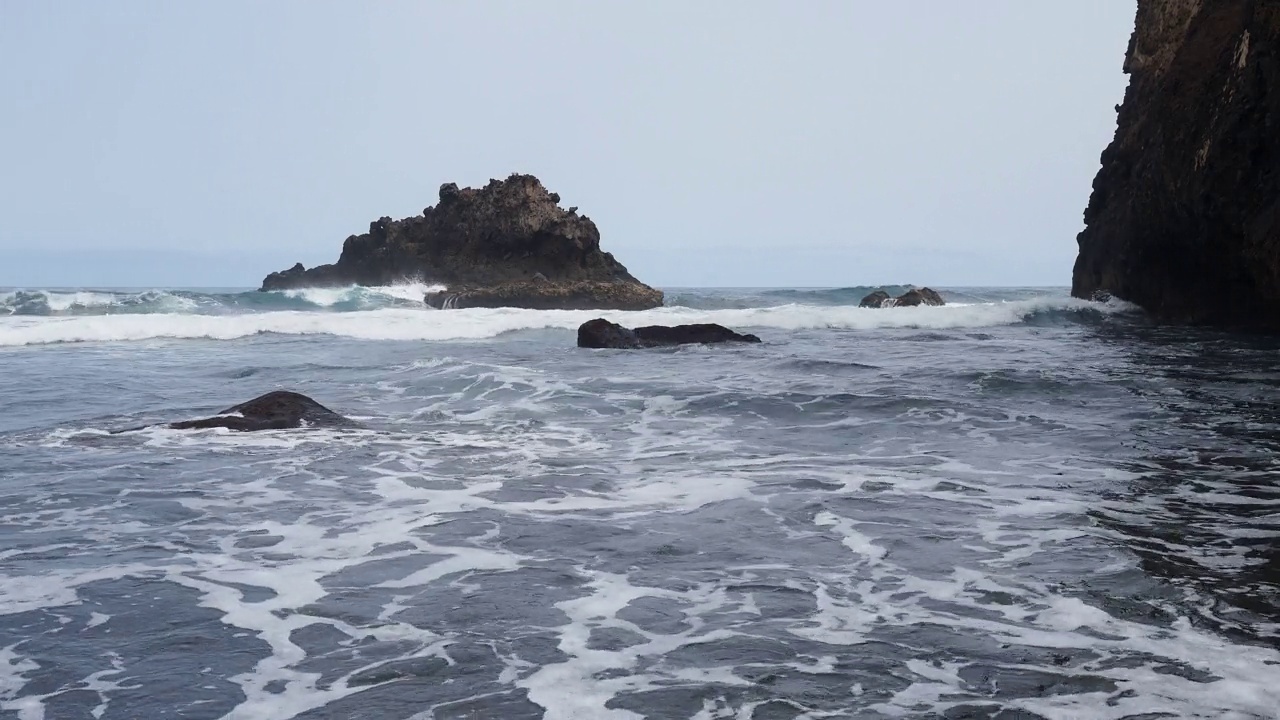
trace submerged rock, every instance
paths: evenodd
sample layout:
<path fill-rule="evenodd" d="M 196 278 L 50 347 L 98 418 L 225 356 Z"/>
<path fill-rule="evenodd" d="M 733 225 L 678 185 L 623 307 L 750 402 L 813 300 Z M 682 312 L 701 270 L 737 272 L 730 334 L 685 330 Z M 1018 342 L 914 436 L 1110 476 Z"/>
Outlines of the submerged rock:
<path fill-rule="evenodd" d="M 1172 321 L 1280 329 L 1280 95 L 1280 12 L 1274 2 L 1239 0 L 1138 0 L 1136 20 L 1123 67 L 1131 78 L 1118 114 L 1115 137 L 1103 154 L 1084 219 L 1071 292 L 1078 298 L 1114 296 L 1137 304 L 1158 318 Z"/>
<path fill-rule="evenodd" d="M 924 288 L 913 288 L 895 298 L 882 290 L 878 290 L 865 296 L 860 303 L 860 307 L 882 308 L 887 307 L 903 307 L 924 305 L 933 306 L 943 306 L 945 302 L 938 292 L 926 287 Z"/>
<path fill-rule="evenodd" d="M 761 342 L 760 338 L 751 334 L 741 334 L 717 324 L 693 324 L 674 326 L 647 326 L 630 329 L 604 319 L 593 319 L 579 327 L 577 345 L 584 348 L 601 348 L 632 349 L 700 343 L 711 344 L 730 342 L 757 343 Z"/>
<path fill-rule="evenodd" d="M 192 429 L 225 428 L 238 431 L 252 431 L 309 427 L 354 427 L 355 422 L 330 410 L 307 396 L 292 391 L 274 391 L 227 409 L 215 416 L 202 419 L 171 423 L 168 427 L 175 429 Z"/>
<path fill-rule="evenodd" d="M 337 263 L 308 269 L 300 264 L 265 277 L 261 290 L 347 285 L 385 285 L 412 279 L 443 284 L 453 289 L 449 293 L 429 296 L 424 300 L 439 307 L 496 307 L 646 309 L 662 305 L 662 293 L 638 281 L 609 253 L 601 251 L 599 230 L 589 218 L 559 206 L 559 196 L 548 191 L 535 176 L 515 174 L 504 180 L 491 180 L 485 187 L 460 189 L 451 182 L 440 187 L 438 203 L 418 216 L 397 220 L 385 217 L 371 223 L 368 233 L 347 238 Z"/>

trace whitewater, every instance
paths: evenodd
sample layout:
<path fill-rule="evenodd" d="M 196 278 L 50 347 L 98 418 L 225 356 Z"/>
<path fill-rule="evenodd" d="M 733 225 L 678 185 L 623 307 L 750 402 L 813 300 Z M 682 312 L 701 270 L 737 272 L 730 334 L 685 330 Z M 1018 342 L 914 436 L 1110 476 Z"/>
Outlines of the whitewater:
<path fill-rule="evenodd" d="M 942 288 L 946 307 L 862 309 L 856 303 L 873 288 L 668 288 L 666 306 L 645 312 L 432 310 L 421 299 L 440 286 L 413 284 L 262 292 L 237 288 L 0 288 L 0 719 L 444 719 L 448 718 L 770 720 L 837 718 L 1274 718 L 1280 703 L 1280 410 L 1276 339 L 1156 325 L 1125 303 L 1083 303 L 1060 288 Z M 298 390 L 361 423 L 354 430 L 174 431 L 163 423 L 204 416 L 273 389 Z M 760 345 L 622 351 L 575 348 L 576 326 L 597 316 L 633 325 L 714 322 L 762 337 Z"/>
<path fill-rule="evenodd" d="M 1063 297 L 1059 294 L 1026 292 L 1029 297 L 995 302 L 956 302 L 942 308 L 896 308 L 883 312 L 855 305 L 871 288 L 850 288 L 809 292 L 808 302 L 784 302 L 798 299 L 789 291 L 762 294 L 756 306 L 725 307 L 724 294 L 687 292 L 676 297 L 690 306 L 671 305 L 644 312 L 596 311 L 545 311 L 510 308 L 433 311 L 422 302 L 425 294 L 445 287 L 417 284 L 387 287 L 318 288 L 261 293 L 253 291 L 211 292 L 189 291 L 36 291 L 8 290 L 0 294 L 0 346 L 99 341 L 132 341 L 167 338 L 230 340 L 265 333 L 289 335 L 329 335 L 370 340 L 445 340 L 490 338 L 518 330 L 575 329 L 590 318 L 601 317 L 634 325 L 704 323 L 791 330 L 821 328 L 867 329 L 889 327 L 954 328 L 1012 324 L 1040 314 L 1059 312 L 1106 312 L 1125 308 L 1121 304 L 1099 305 Z"/>

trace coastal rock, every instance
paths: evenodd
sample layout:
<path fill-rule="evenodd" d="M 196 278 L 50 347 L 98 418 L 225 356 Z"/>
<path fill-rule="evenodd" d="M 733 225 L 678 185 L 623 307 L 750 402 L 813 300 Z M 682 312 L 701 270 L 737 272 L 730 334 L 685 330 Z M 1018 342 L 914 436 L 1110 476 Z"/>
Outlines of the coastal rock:
<path fill-rule="evenodd" d="M 924 305 L 933 306 L 941 306 L 946 303 L 937 292 L 929 288 L 924 288 L 912 289 L 894 299 L 894 306 L 899 307 Z"/>
<path fill-rule="evenodd" d="M 895 298 L 890 296 L 886 291 L 878 290 L 869 294 L 862 299 L 859 306 L 873 308 L 898 307 L 906 307 L 923 305 L 934 306 L 943 306 L 945 302 L 938 292 L 926 287 L 924 288 L 913 288 Z"/>
<path fill-rule="evenodd" d="M 884 307 L 888 302 L 892 300 L 891 296 L 884 290 L 877 290 L 862 298 L 859 304 L 860 307 L 877 308 Z"/>
<path fill-rule="evenodd" d="M 446 294 L 434 294 L 424 299 L 437 307 L 531 307 L 535 308 L 646 309 L 661 306 L 663 293 L 638 281 L 609 253 L 601 251 L 599 230 L 588 217 L 577 214 L 577 208 L 561 209 L 558 194 L 549 192 L 535 176 L 515 174 L 504 180 L 491 180 L 484 188 L 460 188 L 452 182 L 440 187 L 438 203 L 418 216 L 397 220 L 385 217 L 371 223 L 368 233 L 347 238 L 337 263 L 308 269 L 300 264 L 265 277 L 261 290 L 350 285 L 385 285 L 411 280 L 444 284 L 452 290 Z"/>
<path fill-rule="evenodd" d="M 1104 152 L 1085 216 L 1086 228 L 1078 235 L 1079 253 L 1074 268 L 1072 294 L 1081 298 L 1115 296 L 1141 306 L 1158 319 L 1181 322 L 1280 329 L 1280 81 L 1280 3 L 1239 0 L 1138 0 L 1136 20 L 1123 68 L 1131 78 L 1118 114 L 1115 138 Z"/>
<path fill-rule="evenodd" d="M 175 429 L 192 429 L 225 428 L 237 431 L 253 431 L 307 427 L 351 427 L 357 425 L 353 421 L 330 410 L 307 396 L 292 391 L 274 391 L 229 408 L 210 418 L 171 423 L 168 427 Z"/>
<path fill-rule="evenodd" d="M 514 307 L 534 309 L 589 309 L 642 310 L 660 306 L 664 298 L 661 292 L 641 283 L 598 282 L 584 281 L 555 283 L 546 278 L 531 281 L 506 283 L 499 285 L 473 289 L 449 290 L 428 294 L 423 300 L 430 306 L 442 309 Z"/>
<path fill-rule="evenodd" d="M 577 346 L 583 348 L 592 348 L 635 349 L 644 347 L 633 330 L 603 319 L 594 319 L 583 324 L 578 328 Z"/>
<path fill-rule="evenodd" d="M 730 342 L 761 343 L 760 337 L 750 334 L 741 334 L 717 324 L 693 324 L 674 326 L 647 326 L 630 329 L 604 319 L 594 319 L 579 326 L 577 347 L 631 349 L 698 343 L 713 344 Z"/>

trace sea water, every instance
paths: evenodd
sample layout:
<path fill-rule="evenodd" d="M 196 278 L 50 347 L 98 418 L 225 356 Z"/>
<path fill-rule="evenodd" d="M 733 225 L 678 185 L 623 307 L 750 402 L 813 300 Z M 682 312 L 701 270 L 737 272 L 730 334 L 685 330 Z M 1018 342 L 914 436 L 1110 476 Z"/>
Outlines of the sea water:
<path fill-rule="evenodd" d="M 1063 289 L 949 289 L 946 307 L 859 309 L 865 289 L 667 289 L 667 306 L 646 312 L 434 310 L 422 305 L 423 285 L 262 293 L 238 290 L 0 289 L 0 718 L 446 719 L 465 718 L 788 720 L 799 718 L 1276 718 L 1280 704 L 1280 413 L 1276 339 L 1153 325 L 1127 305 L 1073 301 Z M 273 389 L 294 389 L 361 423 L 355 430 L 172 431 L 161 423 L 207 415 Z M 574 329 L 596 315 L 629 325 L 715 322 L 762 336 L 761 344 L 624 351 L 576 349 Z"/>

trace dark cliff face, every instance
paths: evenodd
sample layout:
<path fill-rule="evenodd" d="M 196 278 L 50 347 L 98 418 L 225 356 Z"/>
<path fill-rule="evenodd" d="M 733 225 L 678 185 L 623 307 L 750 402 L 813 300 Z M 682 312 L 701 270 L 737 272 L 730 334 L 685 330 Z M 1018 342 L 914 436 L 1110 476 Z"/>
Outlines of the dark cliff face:
<path fill-rule="evenodd" d="M 453 288 L 589 286 L 627 287 L 652 300 L 648 306 L 661 305 L 661 293 L 640 283 L 611 254 L 600 250 L 600 233 L 591 219 L 559 206 L 559 196 L 549 192 L 535 176 L 517 174 L 477 189 L 460 189 L 452 182 L 441 187 L 437 206 L 425 208 L 422 215 L 395 221 L 385 217 L 372 223 L 368 233 L 347 238 L 337 263 L 306 269 L 300 265 L 265 277 L 262 290 L 355 284 L 380 286 L 412 278 L 443 283 Z"/>
<path fill-rule="evenodd" d="M 1105 151 L 1085 217 L 1073 279 L 1073 295 L 1087 298 L 1103 291 L 1138 304 L 1158 318 L 1181 322 L 1280 329 L 1280 167 L 1280 0 L 1139 0 L 1135 27 L 1124 66 L 1131 79 L 1119 112 L 1116 138 Z"/>

